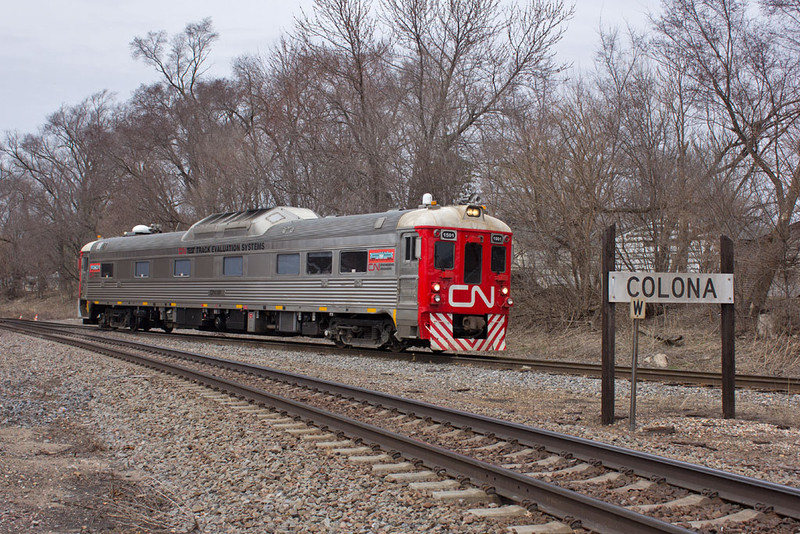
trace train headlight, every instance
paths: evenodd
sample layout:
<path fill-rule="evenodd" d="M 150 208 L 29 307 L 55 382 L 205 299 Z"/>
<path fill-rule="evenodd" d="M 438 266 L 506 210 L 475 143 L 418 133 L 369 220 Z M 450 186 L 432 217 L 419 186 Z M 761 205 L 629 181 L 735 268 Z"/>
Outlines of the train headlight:
<path fill-rule="evenodd" d="M 434 282 L 432 285 L 432 291 L 435 292 L 439 292 L 441 289 L 441 284 L 438 282 Z"/>
<path fill-rule="evenodd" d="M 503 296 L 507 296 L 509 293 L 509 288 L 504 286 L 505 287 L 502 287 L 500 291 Z"/>
<path fill-rule="evenodd" d="M 466 210 L 466 215 L 470 217 L 480 217 L 481 215 L 481 207 L 477 206 L 468 206 Z"/>
<path fill-rule="evenodd" d="M 505 302 L 505 306 L 508 307 L 514 306 L 513 305 L 514 303 L 513 298 L 509 297 L 508 297 Z"/>
<path fill-rule="evenodd" d="M 435 294 L 431 296 L 431 303 L 433 304 L 437 304 L 441 302 L 441 295 L 437 294 Z"/>

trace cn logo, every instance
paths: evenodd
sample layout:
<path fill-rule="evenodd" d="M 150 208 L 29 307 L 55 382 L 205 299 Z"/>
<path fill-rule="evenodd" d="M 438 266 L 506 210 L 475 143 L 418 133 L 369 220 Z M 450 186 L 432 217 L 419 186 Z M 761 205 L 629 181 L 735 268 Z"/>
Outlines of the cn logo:
<path fill-rule="evenodd" d="M 490 287 L 490 295 L 488 298 L 479 286 L 475 285 L 471 286 L 465 285 L 452 285 L 449 289 L 449 301 L 453 307 L 465 308 L 474 307 L 479 296 L 488 308 L 494 306 L 495 296 L 495 291 L 494 287 Z M 470 299 L 468 301 L 464 300 L 466 298 Z"/>

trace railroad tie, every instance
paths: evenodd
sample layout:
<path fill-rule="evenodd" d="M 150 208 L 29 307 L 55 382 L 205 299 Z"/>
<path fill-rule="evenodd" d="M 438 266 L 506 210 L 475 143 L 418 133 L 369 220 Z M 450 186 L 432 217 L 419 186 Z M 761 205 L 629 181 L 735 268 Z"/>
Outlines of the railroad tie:
<path fill-rule="evenodd" d="M 699 506 L 710 502 L 709 498 L 699 494 L 693 494 L 685 497 L 662 503 L 645 505 L 633 505 L 625 507 L 631 510 L 644 513 L 656 510 L 671 509 L 687 506 Z"/>
<path fill-rule="evenodd" d="M 446 502 L 460 502 L 469 503 L 492 502 L 498 498 L 489 495 L 483 490 L 476 488 L 468 488 L 470 489 L 458 490 L 453 490 L 435 491 L 431 494 L 434 499 Z"/>
<path fill-rule="evenodd" d="M 742 523 L 761 518 L 764 513 L 751 509 L 745 509 L 738 512 L 710 520 L 702 520 L 692 521 L 688 523 L 693 529 L 703 529 L 720 527 L 729 523 Z"/>
<path fill-rule="evenodd" d="M 576 465 L 559 470 L 546 473 L 548 475 L 566 475 L 585 472 L 593 467 L 589 464 L 585 463 L 578 463 Z"/>
<path fill-rule="evenodd" d="M 537 452 L 536 450 L 529 448 L 523 448 L 521 450 L 503 455 L 504 457 L 509 459 L 514 460 L 527 455 L 532 454 Z"/>
<path fill-rule="evenodd" d="M 376 474 L 383 474 L 405 472 L 413 471 L 417 468 L 413 463 L 407 462 L 400 462 L 398 463 L 387 463 L 389 464 L 380 463 L 372 465 L 372 472 Z"/>
<path fill-rule="evenodd" d="M 402 426 L 409 426 L 413 427 L 423 425 L 424 421 L 420 419 L 415 419 L 404 423 L 402 423 Z"/>
<path fill-rule="evenodd" d="M 655 482 L 646 479 L 642 479 L 634 483 L 618 488 L 611 490 L 616 493 L 625 493 L 631 491 L 636 491 L 645 490 L 650 488 L 655 485 Z"/>
<path fill-rule="evenodd" d="M 487 518 L 498 519 L 522 516 L 528 514 L 528 511 L 523 507 L 516 505 L 507 505 L 503 506 L 486 508 L 477 508 L 469 509 L 468 513 L 480 518 Z"/>
<path fill-rule="evenodd" d="M 438 475 L 432 471 L 427 470 L 418 471 L 401 473 L 391 473 L 386 475 L 385 478 L 387 481 L 399 483 L 409 483 L 425 481 L 429 481 L 438 477 Z"/>
<path fill-rule="evenodd" d="M 272 427 L 276 429 L 283 430 L 301 429 L 307 427 L 306 423 L 297 422 L 288 423 L 273 424 Z"/>
<path fill-rule="evenodd" d="M 280 413 L 269 411 L 262 410 L 257 416 L 260 420 L 265 421 L 274 421 L 278 419 L 282 419 L 284 417 Z"/>
<path fill-rule="evenodd" d="M 492 451 L 503 448 L 509 445 L 509 443 L 505 441 L 498 441 L 496 443 L 480 447 L 475 450 L 480 451 Z"/>
<path fill-rule="evenodd" d="M 508 531 L 514 534 L 572 534 L 573 530 L 571 527 L 564 523 L 557 521 L 554 521 L 544 524 L 517 526 L 512 526 L 508 528 Z"/>
<path fill-rule="evenodd" d="M 586 485 L 603 484 L 609 482 L 613 482 L 623 477 L 624 476 L 621 472 L 612 471 L 586 480 L 576 481 L 572 482 L 575 484 L 588 484 Z"/>
<path fill-rule="evenodd" d="M 319 434 L 320 430 L 315 427 L 309 427 L 303 424 L 303 427 L 291 428 L 286 429 L 286 432 L 292 435 L 299 436 L 303 436 L 315 434 Z M 297 424 L 302 424 L 301 422 Z"/>
<path fill-rule="evenodd" d="M 334 454 L 344 455 L 348 456 L 361 455 L 372 452 L 373 450 L 372 448 L 364 446 L 359 447 L 351 447 L 337 448 L 330 451 Z"/>
<path fill-rule="evenodd" d="M 335 437 L 335 434 L 329 433 L 325 433 L 319 434 L 312 434 L 304 435 L 300 437 L 302 441 L 317 442 L 323 442 L 323 440 L 329 440 Z"/>
<path fill-rule="evenodd" d="M 323 441 L 316 443 L 316 447 L 324 449 L 341 449 L 347 447 L 351 447 L 355 445 L 354 441 L 347 439 L 349 440 L 329 441 Z"/>
<path fill-rule="evenodd" d="M 271 417 L 273 416 L 262 418 L 263 420 L 271 425 L 277 425 L 294 423 L 297 421 L 294 419 L 289 417 L 281 416 L 278 413 L 279 417 Z"/>
<path fill-rule="evenodd" d="M 435 491 L 440 491 L 453 490 L 461 487 L 458 481 L 451 479 L 446 479 L 444 480 L 418 482 L 413 482 L 409 484 L 409 488 L 418 491 L 430 494 Z"/>
<path fill-rule="evenodd" d="M 556 464 L 560 462 L 564 457 L 556 455 L 552 455 L 543 459 L 533 462 L 533 465 L 545 467 L 551 466 Z"/>
<path fill-rule="evenodd" d="M 384 462 L 392 460 L 391 456 L 387 454 L 375 454 L 373 455 L 355 456 L 351 456 L 347 459 L 353 463 L 366 464 L 375 464 Z"/>

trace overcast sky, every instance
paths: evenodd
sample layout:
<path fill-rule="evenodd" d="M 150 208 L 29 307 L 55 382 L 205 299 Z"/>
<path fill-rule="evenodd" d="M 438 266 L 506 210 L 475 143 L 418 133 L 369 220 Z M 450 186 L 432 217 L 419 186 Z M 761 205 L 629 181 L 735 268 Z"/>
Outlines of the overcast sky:
<path fill-rule="evenodd" d="M 206 0 L 27 0 L 23 1 L 3 0 L 0 21 L 0 133 L 17 130 L 21 133 L 33 133 L 63 104 L 74 105 L 96 92 L 106 89 L 116 94 L 119 101 L 127 100 L 140 84 L 157 81 L 158 76 L 152 69 L 131 57 L 129 44 L 135 36 L 144 36 L 147 32 L 165 30 L 171 35 L 182 31 L 186 24 L 210 17 L 220 37 L 212 49 L 210 74 L 218 76 L 230 76 L 232 59 L 241 55 L 267 52 L 281 34 L 291 29 L 301 6 L 308 10 L 312 0 L 230 0 L 226 2 Z M 658 11 L 660 0 L 575 0 L 575 15 L 558 50 L 558 59 L 586 68 L 590 67 L 597 47 L 599 26 L 630 25 L 644 27 L 647 13 Z"/>

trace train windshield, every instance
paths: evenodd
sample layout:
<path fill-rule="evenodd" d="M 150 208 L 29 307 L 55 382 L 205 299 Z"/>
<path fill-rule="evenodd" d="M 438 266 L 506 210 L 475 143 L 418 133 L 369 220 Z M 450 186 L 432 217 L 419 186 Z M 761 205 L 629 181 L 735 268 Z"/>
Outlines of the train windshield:
<path fill-rule="evenodd" d="M 506 270 L 506 248 L 502 246 L 492 246 L 491 255 L 491 268 L 492 272 L 497 273 L 504 273 Z"/>
<path fill-rule="evenodd" d="M 438 241 L 435 243 L 434 254 L 434 267 L 437 269 L 450 270 L 454 268 L 455 252 L 455 243 L 451 241 Z"/>
<path fill-rule="evenodd" d="M 469 284 L 480 284 L 482 276 L 482 245 L 479 243 L 466 243 L 464 251 L 464 283 Z"/>

